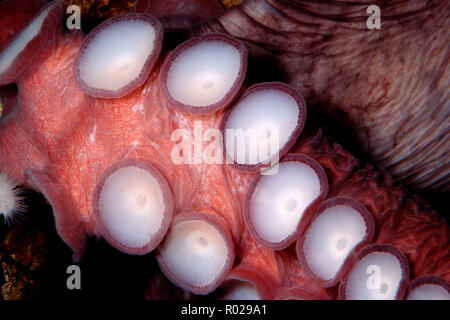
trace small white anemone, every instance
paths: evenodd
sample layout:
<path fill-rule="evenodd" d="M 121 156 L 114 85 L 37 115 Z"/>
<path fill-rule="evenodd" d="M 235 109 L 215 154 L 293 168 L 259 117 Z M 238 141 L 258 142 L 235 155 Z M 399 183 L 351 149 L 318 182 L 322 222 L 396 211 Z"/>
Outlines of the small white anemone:
<path fill-rule="evenodd" d="M 18 213 L 23 212 L 25 208 L 23 201 L 23 197 L 20 196 L 20 188 L 17 188 L 17 184 L 5 173 L 0 172 L 0 215 L 4 216 L 6 221 L 11 221 L 14 215 Z"/>

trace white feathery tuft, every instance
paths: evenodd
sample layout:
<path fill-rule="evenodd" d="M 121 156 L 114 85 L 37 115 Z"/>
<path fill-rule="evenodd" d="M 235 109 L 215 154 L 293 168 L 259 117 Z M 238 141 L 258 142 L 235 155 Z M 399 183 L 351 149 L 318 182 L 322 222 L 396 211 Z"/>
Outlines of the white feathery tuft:
<path fill-rule="evenodd" d="M 0 172 L 0 215 L 4 216 L 6 222 L 12 221 L 13 217 L 15 214 L 23 212 L 25 208 L 23 201 L 23 197 L 20 196 L 21 189 L 17 187 L 18 185 L 5 173 Z"/>

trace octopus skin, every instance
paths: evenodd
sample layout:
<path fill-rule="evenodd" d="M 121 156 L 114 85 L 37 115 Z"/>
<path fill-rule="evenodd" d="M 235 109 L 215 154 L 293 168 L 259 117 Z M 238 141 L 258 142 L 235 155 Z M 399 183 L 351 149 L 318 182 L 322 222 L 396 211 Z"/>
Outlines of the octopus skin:
<path fill-rule="evenodd" d="M 448 152 L 449 116 L 450 108 L 448 92 L 449 78 L 448 50 L 450 5 L 444 1 L 401 0 L 397 1 L 329 1 L 251 0 L 231 8 L 221 15 L 206 21 L 195 28 L 192 33 L 196 35 L 212 32 L 223 32 L 238 38 L 246 43 L 254 66 L 248 73 L 257 79 L 275 79 L 289 83 L 302 93 L 321 126 L 327 126 L 347 149 L 385 168 L 395 179 L 415 192 L 438 192 L 445 198 L 449 191 L 448 169 L 450 160 Z M 369 30 L 366 24 L 369 15 L 366 11 L 371 4 L 380 7 L 381 21 L 380 29 Z"/>
<path fill-rule="evenodd" d="M 18 13 L 13 23 L 0 11 L 0 24 L 9 30 L 0 34 L 0 48 L 5 50 L 12 37 L 29 24 L 32 17 L 46 8 L 50 11 L 43 23 L 42 30 L 17 57 L 10 68 L 0 74 L 3 112 L 0 124 L 0 168 L 19 184 L 39 190 L 52 205 L 57 231 L 74 253 L 74 260 L 82 260 L 88 236 L 108 237 L 96 203 L 96 195 L 102 187 L 102 175 L 124 161 L 137 161 L 155 168 L 169 185 L 175 222 L 190 214 L 202 221 L 212 221 L 220 227 L 234 258 L 217 279 L 208 286 L 196 287 L 177 280 L 161 258 L 165 240 L 161 237 L 155 245 L 160 266 L 165 276 L 186 291 L 198 294 L 208 294 L 214 291 L 220 296 L 226 295 L 226 287 L 232 282 L 251 284 L 260 299 L 330 299 L 340 297 L 336 286 L 347 281 L 359 258 L 355 250 L 346 264 L 346 272 L 339 275 L 336 285 L 330 288 L 306 271 L 293 245 L 282 250 L 270 249 L 257 241 L 244 218 L 249 190 L 260 172 L 250 172 L 232 164 L 174 164 L 170 156 L 175 144 L 170 136 L 175 129 L 185 129 L 192 133 L 200 118 L 203 132 L 210 128 L 221 129 L 226 118 L 235 106 L 236 100 L 219 110 L 201 115 L 189 113 L 172 104 L 164 87 L 164 65 L 170 53 L 164 48 L 141 85 L 120 97 L 95 97 L 90 91 L 80 87 L 73 70 L 75 61 L 86 38 L 81 32 L 64 32 L 61 22 L 63 10 L 61 2 L 54 1 L 46 5 L 36 0 L 24 4 L 19 1 L 6 1 L 0 6 L 11 6 L 8 16 Z M 306 125 L 285 156 L 300 154 L 312 159 L 322 167 L 326 175 L 327 193 L 317 204 L 336 197 L 353 199 L 364 206 L 374 220 L 373 237 L 367 242 L 399 251 L 406 262 L 400 259 L 405 271 L 397 298 L 403 298 L 409 281 L 424 276 L 433 276 L 445 283 L 450 280 L 449 229 L 447 223 L 419 198 L 411 195 L 384 170 L 359 160 L 306 120 Z M 159 270 L 152 270 L 154 281 L 150 284 L 148 297 L 158 298 L 158 289 L 169 286 Z M 312 224 L 314 214 L 310 215 L 294 236 L 295 240 L 303 239 Z M 139 1 L 134 10 L 150 12 L 144 1 Z M 109 240 L 117 249 L 128 253 L 144 254 L 150 251 L 131 252 Z M 380 248 L 365 245 L 362 251 Z M 236 99 L 243 95 L 241 90 L 235 90 Z M 313 206 L 308 209 L 315 214 L 317 208 Z M 28 14 L 19 19 L 21 11 Z M 259 4 L 250 0 L 246 5 Z M 250 86 L 245 82 L 242 91 Z"/>

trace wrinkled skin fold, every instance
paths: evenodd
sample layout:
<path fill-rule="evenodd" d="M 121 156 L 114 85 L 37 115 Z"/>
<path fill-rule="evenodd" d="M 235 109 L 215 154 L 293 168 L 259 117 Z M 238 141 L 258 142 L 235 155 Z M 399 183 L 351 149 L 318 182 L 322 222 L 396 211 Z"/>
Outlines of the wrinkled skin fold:
<path fill-rule="evenodd" d="M 52 205 L 57 231 L 74 252 L 74 259 L 82 259 L 88 236 L 103 236 L 93 212 L 92 194 L 103 171 L 121 159 L 133 158 L 152 163 L 168 181 L 174 196 L 175 214 L 192 211 L 210 215 L 229 232 L 235 248 L 235 262 L 225 280 L 236 279 L 251 281 L 257 288 L 261 296 L 268 299 L 299 298 L 326 299 L 337 298 L 336 288 L 325 289 L 308 277 L 302 269 L 292 248 L 280 251 L 266 249 L 253 239 L 243 220 L 244 201 L 251 183 L 257 173 L 246 173 L 227 165 L 175 165 L 169 157 L 174 144 L 170 136 L 175 129 L 185 129 L 192 133 L 197 117 L 172 108 L 160 85 L 160 71 L 168 52 L 164 49 L 145 84 L 128 95 L 117 99 L 100 99 L 89 96 L 78 87 L 73 79 L 72 64 L 85 36 L 80 32 L 67 33 L 58 27 L 42 44 L 44 48 L 14 81 L 18 88 L 17 105 L 4 117 L 0 118 L 0 170 L 8 172 L 18 183 L 40 190 Z M 377 36 L 365 29 L 364 5 L 346 2 L 258 1 L 252 0 L 231 9 L 217 18 L 204 22 L 191 32 L 196 35 L 216 31 L 226 32 L 244 41 L 249 50 L 249 63 L 263 59 L 275 62 L 282 80 L 289 82 L 303 94 L 310 109 L 342 117 L 340 123 L 351 124 L 363 148 L 398 178 L 419 188 L 447 190 L 448 184 L 443 171 L 448 158 L 445 126 L 448 120 L 448 80 L 446 76 L 448 53 L 441 40 L 448 32 L 447 23 L 437 12 L 448 15 L 448 4 L 429 1 L 426 9 L 417 1 L 408 6 L 401 2 L 379 2 L 386 15 L 382 29 L 389 35 Z M 374 243 L 391 245 L 402 251 L 409 261 L 412 279 L 429 274 L 450 281 L 449 225 L 431 207 L 396 184 L 388 172 L 355 157 L 307 119 L 305 129 L 290 152 L 306 154 L 323 166 L 328 179 L 329 197 L 342 196 L 354 198 L 366 206 L 375 219 Z M 149 271 L 151 280 L 146 298 L 192 298 L 190 294 L 172 290 L 168 282 L 156 267 Z M 225 110 L 201 117 L 203 129 L 219 127 Z M 249 81 L 275 80 L 273 71 L 262 69 L 257 73 L 250 67 Z M 412 21 L 422 21 L 422 32 L 410 32 Z M 429 42 L 427 51 L 415 45 Z M 410 16 L 416 19 L 406 18 L 395 24 L 395 18 Z"/>
<path fill-rule="evenodd" d="M 315 110 L 321 124 L 337 122 L 333 131 L 354 150 L 366 153 L 371 160 L 385 168 L 399 181 L 416 191 L 429 190 L 449 193 L 448 169 L 450 164 L 449 139 L 450 100 L 448 90 L 450 83 L 449 54 L 450 4 L 445 1 L 396 0 L 392 1 L 350 1 L 250 0 L 228 10 L 224 14 L 201 25 L 193 34 L 202 34 L 214 31 L 226 32 L 247 43 L 251 56 L 266 61 L 263 69 L 267 70 L 267 61 L 273 61 L 274 76 L 296 87 L 304 96 L 310 108 Z M 366 12 L 367 6 L 375 4 L 381 8 L 381 30 L 369 30 L 365 24 L 369 16 Z"/>

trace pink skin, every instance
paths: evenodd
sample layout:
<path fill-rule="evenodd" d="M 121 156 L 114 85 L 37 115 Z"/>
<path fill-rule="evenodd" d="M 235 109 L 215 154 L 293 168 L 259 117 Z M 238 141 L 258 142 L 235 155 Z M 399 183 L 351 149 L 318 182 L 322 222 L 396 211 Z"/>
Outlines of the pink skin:
<path fill-rule="evenodd" d="M 284 288 L 284 289 L 280 291 L 276 299 L 279 300 L 329 300 L 330 296 L 325 295 L 322 297 L 318 297 L 317 295 L 313 295 L 300 289 L 294 288 Z"/>
<path fill-rule="evenodd" d="M 314 298 L 319 299 L 336 298 L 335 289 L 329 290 L 323 288 L 309 277 L 301 267 L 292 247 L 278 252 L 262 247 L 253 238 L 243 219 L 244 205 L 250 185 L 258 173 L 244 172 L 236 165 L 175 165 L 169 157 L 175 143 L 171 139 L 172 131 L 180 128 L 192 133 L 196 117 L 180 111 L 169 102 L 161 86 L 160 70 L 163 63 L 162 59 L 157 61 L 145 84 L 123 97 L 115 99 L 100 99 L 89 96 L 76 85 L 71 68 L 83 42 L 83 36 L 80 32 L 63 33 L 61 28 L 46 28 L 53 24 L 51 18 L 45 25 L 46 32 L 39 33 L 40 44 L 39 63 L 32 49 L 27 47 L 21 55 L 33 60 L 22 73 L 15 64 L 11 70 L 17 70 L 17 74 L 8 75 L 18 86 L 17 106 L 7 119 L 0 118 L 0 167 L 21 184 L 41 191 L 53 207 L 57 232 L 74 251 L 74 259 L 81 259 L 86 246 L 86 236 L 103 236 L 102 227 L 95 215 L 93 194 L 103 172 L 120 161 L 131 158 L 150 163 L 164 176 L 173 192 L 174 212 L 199 212 L 217 221 L 228 234 L 234 246 L 235 259 L 228 277 L 254 283 L 261 296 L 277 298 Z M 394 246 L 408 256 L 413 279 L 422 275 L 435 275 L 446 280 L 450 279 L 450 254 L 448 250 L 449 229 L 447 224 L 419 199 L 411 196 L 400 187 L 384 171 L 358 160 L 336 143 L 330 143 L 324 135 L 314 130 L 302 132 L 302 136 L 283 152 L 302 153 L 318 162 L 324 169 L 328 179 L 330 197 L 343 196 L 358 200 L 370 211 L 376 222 L 375 243 Z M 226 111 L 222 110 L 202 117 L 202 129 L 221 128 Z M 57 20 L 62 20 L 62 9 Z"/>
<path fill-rule="evenodd" d="M 150 73 L 159 57 L 162 45 L 163 33 L 163 29 L 161 23 L 154 17 L 148 14 L 129 14 L 117 16 L 104 22 L 91 31 L 88 36 L 84 39 L 73 65 L 73 72 L 76 83 L 86 93 L 91 96 L 101 98 L 116 98 L 123 97 L 144 84 L 148 78 Z M 79 67 L 81 58 L 89 43 L 94 40 L 96 36 L 100 31 L 109 27 L 115 23 L 129 20 L 139 20 L 144 21 L 153 27 L 156 32 L 156 37 L 153 50 L 146 60 L 144 65 L 138 77 L 127 85 L 117 90 L 107 90 L 91 87 L 81 78 Z"/>
<path fill-rule="evenodd" d="M 203 37 L 195 38 L 185 42 L 172 51 L 166 59 L 161 72 L 161 85 L 170 104 L 178 108 L 182 111 L 194 114 L 207 114 L 216 112 L 228 106 L 232 102 L 239 92 L 244 81 L 247 68 L 247 51 L 244 45 L 235 39 L 222 34 L 212 34 Z M 167 84 L 167 79 L 170 68 L 175 60 L 181 52 L 203 41 L 211 41 L 209 40 L 218 41 L 216 40 L 222 41 L 234 47 L 239 51 L 241 58 L 240 62 L 241 64 L 239 73 L 228 93 L 218 102 L 206 106 L 196 107 L 186 104 L 174 99 L 170 94 Z"/>
<path fill-rule="evenodd" d="M 310 279 L 298 263 L 294 250 L 275 251 L 264 247 L 257 243 L 248 230 L 244 229 L 244 233 L 238 246 L 237 247 L 235 264 L 224 283 L 226 291 L 226 280 L 238 280 L 247 282 L 253 285 L 261 299 L 281 299 L 285 298 L 294 299 L 328 299 L 332 298 L 329 292 Z"/>
<path fill-rule="evenodd" d="M 402 276 L 396 293 L 395 300 L 403 299 L 407 288 L 410 274 L 409 265 L 408 261 L 403 253 L 393 246 L 385 245 L 372 244 L 361 249 L 358 254 L 356 260 L 357 261 L 362 259 L 366 256 L 372 253 L 377 252 L 384 252 L 389 253 L 396 257 L 401 266 Z M 347 278 L 342 281 L 339 287 L 339 299 L 346 299 L 346 288 L 348 285 L 348 277 L 353 270 L 352 268 L 347 276 Z"/>
<path fill-rule="evenodd" d="M 17 6 L 18 4 L 13 1 L 3 1 L 0 6 L 0 25 L 6 25 L 9 27 L 0 29 L 0 52 L 4 49 L 19 31 L 23 29 L 30 21 L 40 10 L 45 4 L 45 1 L 41 0 L 31 0 L 29 1 L 24 1 L 19 4 L 21 6 L 20 10 L 17 10 Z"/>
<path fill-rule="evenodd" d="M 248 284 L 254 287 L 261 300 L 302 300 L 319 299 L 323 300 L 330 299 L 329 294 L 324 290 L 312 282 L 306 281 L 304 277 L 295 278 L 287 273 L 288 275 L 283 283 L 274 279 L 273 275 L 279 272 L 276 268 L 272 274 L 268 274 L 269 268 L 260 268 L 264 261 L 259 261 L 255 258 L 256 262 L 250 265 L 239 267 L 232 270 L 229 275 L 223 283 L 218 291 L 219 298 L 225 297 L 232 288 L 231 286 L 241 283 Z M 290 287 L 285 287 L 281 285 L 287 285 Z M 301 287 L 301 289 L 296 288 Z"/>
<path fill-rule="evenodd" d="M 289 249 L 279 252 L 280 257 L 285 267 L 283 282 L 278 287 L 276 291 L 275 299 L 307 300 L 327 300 L 336 298 L 335 293 L 331 290 L 321 287 L 320 284 L 315 281 L 311 281 L 311 279 L 299 263 L 293 247 Z"/>
<path fill-rule="evenodd" d="M 275 299 L 276 291 L 273 289 L 278 287 L 282 281 L 284 269 L 280 270 L 278 267 L 280 263 L 280 259 L 274 251 L 265 248 L 256 243 L 247 230 L 236 253 L 236 264 L 228 276 L 226 280 L 232 280 L 236 279 L 241 281 L 245 281 L 253 285 L 256 289 L 261 299 Z"/>
<path fill-rule="evenodd" d="M 61 2 L 57 1 L 53 1 L 45 5 L 41 9 L 36 15 L 50 8 L 43 22 L 41 32 L 29 42 L 19 55 L 16 56 L 10 67 L 0 74 L 0 85 L 8 84 L 15 81 L 27 67 L 30 63 L 38 63 L 42 53 L 44 51 L 41 44 L 47 40 L 52 47 L 53 38 L 50 34 L 57 28 L 61 28 L 60 21 L 59 19 L 62 14 L 63 7 Z M 33 0 L 31 6 L 23 5 L 20 6 L 21 11 L 25 8 L 25 13 L 29 11 L 33 12 L 38 7 L 40 3 Z M 18 12 L 15 4 L 6 2 L 1 5 L 7 8 L 2 8 L 2 12 L 10 12 L 8 7 L 14 8 L 14 12 Z M 4 43 L 10 44 L 13 40 L 7 36 L 3 36 L 4 42 L 0 45 L 0 49 L 6 49 Z M 29 15 L 25 14 L 26 18 L 15 17 L 20 20 L 25 21 L 24 26 L 29 21 Z"/>
<path fill-rule="evenodd" d="M 372 216 L 365 206 L 351 198 L 339 197 L 329 199 L 322 203 L 320 207 L 317 210 L 313 219 L 311 219 L 311 224 L 318 218 L 321 213 L 330 208 L 335 206 L 342 205 L 349 206 L 358 212 L 364 220 L 366 228 L 366 232 L 364 238 L 351 250 L 340 269 L 332 279 L 326 280 L 319 277 L 311 270 L 304 253 L 304 246 L 308 229 L 303 235 L 296 245 L 297 256 L 302 267 L 309 276 L 323 287 L 333 287 L 343 278 L 354 263 L 358 252 L 361 248 L 369 244 L 373 239 L 375 231 L 375 224 Z"/>
<path fill-rule="evenodd" d="M 244 218 L 247 226 L 255 240 L 262 245 L 267 248 L 275 250 L 281 250 L 286 248 L 296 241 L 297 239 L 303 232 L 311 220 L 312 215 L 314 215 L 318 207 L 324 200 L 327 196 L 328 192 L 328 181 L 324 170 L 320 164 L 307 156 L 300 154 L 296 154 L 287 154 L 280 163 L 288 161 L 296 161 L 307 165 L 312 168 L 319 178 L 320 188 L 320 193 L 305 209 L 297 226 L 297 230 L 291 234 L 281 242 L 270 242 L 259 236 L 253 225 L 253 223 L 250 217 L 250 204 L 251 198 L 259 182 L 263 176 L 261 175 L 256 176 L 249 189 L 245 204 Z"/>
<path fill-rule="evenodd" d="M 167 231 L 172 220 L 173 212 L 173 199 L 171 190 L 167 182 L 160 172 L 149 164 L 131 159 L 129 160 L 124 160 L 114 164 L 106 170 L 100 177 L 97 185 L 94 191 L 93 199 L 94 207 L 94 212 L 100 232 L 105 239 L 114 247 L 123 252 L 130 254 L 142 255 L 150 252 L 160 243 Z M 100 215 L 98 203 L 100 194 L 107 178 L 119 169 L 128 167 L 130 166 L 138 167 L 145 170 L 151 174 L 157 181 L 161 189 L 162 194 L 166 210 L 163 214 L 164 218 L 158 231 L 153 236 L 148 243 L 140 247 L 131 247 L 123 244 L 113 237 L 105 226 Z"/>

